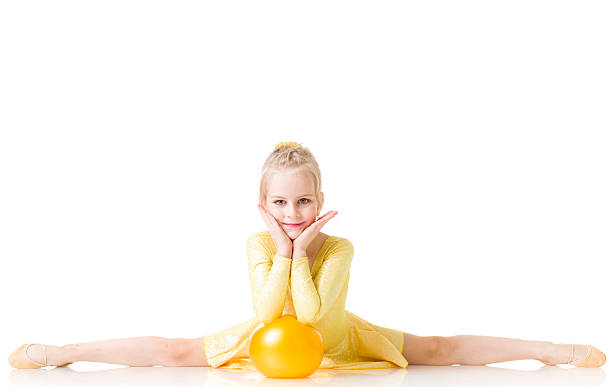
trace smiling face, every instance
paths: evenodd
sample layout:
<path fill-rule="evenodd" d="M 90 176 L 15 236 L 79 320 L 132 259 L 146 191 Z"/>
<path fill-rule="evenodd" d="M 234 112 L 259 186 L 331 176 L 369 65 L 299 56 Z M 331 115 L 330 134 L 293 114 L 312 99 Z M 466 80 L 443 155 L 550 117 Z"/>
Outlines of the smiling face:
<path fill-rule="evenodd" d="M 315 186 L 312 176 L 305 170 L 289 170 L 281 171 L 271 174 L 268 180 L 267 194 L 265 206 L 267 210 L 271 213 L 292 240 L 298 237 L 304 229 L 311 225 L 316 219 L 319 213 L 323 203 L 323 194 L 320 195 L 320 206 L 317 205 L 315 194 Z"/>

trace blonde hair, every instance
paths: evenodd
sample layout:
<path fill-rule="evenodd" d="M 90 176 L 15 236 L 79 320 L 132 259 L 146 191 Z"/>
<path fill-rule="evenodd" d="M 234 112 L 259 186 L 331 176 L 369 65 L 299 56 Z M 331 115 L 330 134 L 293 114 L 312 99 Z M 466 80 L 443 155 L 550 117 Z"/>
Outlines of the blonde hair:
<path fill-rule="evenodd" d="M 321 174 L 318 164 L 310 150 L 300 144 L 293 142 L 281 142 L 275 146 L 274 150 L 266 159 L 262 168 L 261 172 L 259 196 L 259 203 L 263 204 L 266 200 L 268 187 L 268 179 L 274 173 L 289 169 L 294 169 L 307 172 L 311 174 L 313 178 L 315 189 L 315 200 L 319 209 L 321 208 L 320 198 L 321 186 Z"/>

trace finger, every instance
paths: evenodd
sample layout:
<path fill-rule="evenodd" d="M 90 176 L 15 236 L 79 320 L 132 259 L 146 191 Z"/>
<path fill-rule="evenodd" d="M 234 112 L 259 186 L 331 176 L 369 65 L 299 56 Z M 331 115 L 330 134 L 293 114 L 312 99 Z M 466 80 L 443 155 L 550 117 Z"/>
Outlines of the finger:
<path fill-rule="evenodd" d="M 262 216 L 264 216 L 267 220 L 266 224 L 267 224 L 269 229 L 277 229 L 275 230 L 280 231 L 285 234 L 286 234 L 285 230 L 281 227 L 280 223 L 269 212 L 262 206 L 258 204 L 258 206 L 263 214 Z"/>
<path fill-rule="evenodd" d="M 270 220 L 277 220 L 271 215 L 266 208 L 260 205 L 259 206 L 260 209 L 266 217 Z"/>
<path fill-rule="evenodd" d="M 275 225 L 274 223 L 278 224 L 275 220 L 263 207 L 259 206 L 258 209 L 259 207 L 260 214 L 264 222 L 268 228 L 268 229 L 272 229 L 276 226 Z"/>
<path fill-rule="evenodd" d="M 262 206 L 262 212 L 263 210 L 264 214 L 272 225 L 276 227 L 281 228 L 279 223 L 273 215 L 264 208 Z"/>
<path fill-rule="evenodd" d="M 319 217 L 318 221 L 319 220 L 328 220 L 334 217 L 337 213 L 337 211 L 329 211 L 329 212 L 324 215 L 325 216 Z"/>
<path fill-rule="evenodd" d="M 335 213 L 330 213 L 332 214 L 327 214 L 322 217 L 314 223 L 313 224 L 312 226 L 319 230 L 330 220 L 335 216 Z"/>
<path fill-rule="evenodd" d="M 258 204 L 257 207 L 260 213 L 260 214 L 264 220 L 265 221 L 269 220 L 267 215 L 268 215 L 265 210 L 262 206 Z"/>
<path fill-rule="evenodd" d="M 273 219 L 273 217 L 263 206 L 259 205 L 258 206 L 258 207 L 263 216 L 270 220 L 271 219 Z"/>

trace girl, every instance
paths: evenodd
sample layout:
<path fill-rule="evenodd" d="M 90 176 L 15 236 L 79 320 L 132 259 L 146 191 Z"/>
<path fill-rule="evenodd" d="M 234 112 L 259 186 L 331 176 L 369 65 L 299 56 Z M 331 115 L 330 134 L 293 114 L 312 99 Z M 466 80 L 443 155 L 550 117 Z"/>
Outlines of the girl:
<path fill-rule="evenodd" d="M 339 212 L 331 211 L 319 217 L 324 201 L 318 164 L 309 150 L 298 143 L 279 143 L 266 160 L 262 169 L 258 209 L 268 230 L 251 235 L 247 242 L 249 278 L 255 317 L 219 332 L 192 339 L 153 337 L 147 336 L 58 346 L 35 344 L 22 345 L 8 357 L 10 364 L 17 368 L 39 368 L 45 366 L 64 366 L 77 361 L 91 361 L 136 366 L 206 366 L 255 370 L 248 353 L 249 339 L 255 330 L 285 314 L 295 315 L 298 321 L 315 327 L 323 337 L 325 355 L 319 368 L 352 369 L 405 367 L 409 364 L 434 365 L 450 365 L 455 364 L 478 365 L 524 359 L 535 359 L 550 365 L 565 363 L 581 367 L 599 367 L 605 363 L 605 354 L 590 345 L 566 344 L 495 337 L 461 335 L 448 337 L 436 336 L 417 336 L 395 329 L 374 325 L 344 309 L 354 246 L 347 239 L 322 233 L 321 228 Z"/>

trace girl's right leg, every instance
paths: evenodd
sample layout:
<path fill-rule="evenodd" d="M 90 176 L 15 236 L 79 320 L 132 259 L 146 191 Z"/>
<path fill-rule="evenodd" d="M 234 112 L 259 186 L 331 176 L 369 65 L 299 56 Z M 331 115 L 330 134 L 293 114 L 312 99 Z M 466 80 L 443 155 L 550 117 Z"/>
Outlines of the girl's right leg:
<path fill-rule="evenodd" d="M 48 346 L 47 353 L 47 364 L 56 365 L 81 361 L 99 362 L 132 366 L 153 366 L 157 365 L 178 367 L 183 366 L 209 366 L 204 351 L 203 337 L 191 339 L 157 337 L 158 336 L 144 336 L 138 337 L 72 344 L 56 347 Z M 33 360 L 42 362 L 42 346 L 35 345 L 30 348 L 29 354 Z"/>

